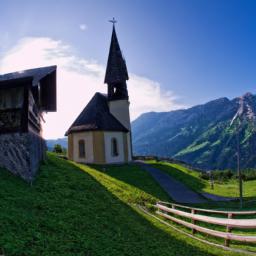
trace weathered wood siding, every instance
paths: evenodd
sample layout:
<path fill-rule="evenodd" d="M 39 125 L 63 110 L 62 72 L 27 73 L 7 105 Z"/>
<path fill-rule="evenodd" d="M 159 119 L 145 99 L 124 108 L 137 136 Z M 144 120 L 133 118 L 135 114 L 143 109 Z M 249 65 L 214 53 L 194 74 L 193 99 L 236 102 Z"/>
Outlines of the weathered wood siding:
<path fill-rule="evenodd" d="M 40 113 L 38 108 L 35 102 L 33 95 L 31 91 L 29 91 L 28 94 L 28 122 L 29 130 L 36 133 L 40 133 L 41 127 L 40 117 Z"/>
<path fill-rule="evenodd" d="M 31 90 L 25 87 L 14 87 L 16 88 L 0 89 L 0 133 L 19 132 L 26 132 L 30 131 L 39 135 L 41 130 L 41 121 L 40 112 L 32 94 Z"/>
<path fill-rule="evenodd" d="M 22 124 L 23 109 L 24 101 L 24 88 L 20 87 L 21 88 L 0 89 L 0 132 L 6 132 L 10 131 L 11 132 L 20 129 Z"/>

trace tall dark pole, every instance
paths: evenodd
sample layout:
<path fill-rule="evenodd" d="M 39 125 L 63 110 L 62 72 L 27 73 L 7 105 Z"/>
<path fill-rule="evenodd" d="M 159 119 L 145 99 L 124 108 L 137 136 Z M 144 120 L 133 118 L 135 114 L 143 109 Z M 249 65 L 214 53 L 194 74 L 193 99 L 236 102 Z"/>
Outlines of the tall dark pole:
<path fill-rule="evenodd" d="M 240 147 L 239 130 L 239 125 L 238 123 L 237 134 L 236 132 L 237 144 L 237 172 L 239 180 L 239 190 L 240 204 L 240 208 L 244 207 L 243 206 L 243 194 L 242 179 L 242 175 L 240 167 Z"/>

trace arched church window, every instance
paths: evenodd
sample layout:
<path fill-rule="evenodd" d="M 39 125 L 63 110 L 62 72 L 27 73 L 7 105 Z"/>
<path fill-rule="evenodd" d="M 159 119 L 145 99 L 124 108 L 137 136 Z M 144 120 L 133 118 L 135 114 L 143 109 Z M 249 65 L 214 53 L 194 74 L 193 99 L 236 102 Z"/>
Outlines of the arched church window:
<path fill-rule="evenodd" d="M 85 158 L 86 157 L 85 146 L 85 141 L 83 140 L 79 140 L 78 145 L 79 143 L 79 158 Z"/>
<path fill-rule="evenodd" d="M 118 150 L 118 143 L 116 138 L 112 138 L 111 143 L 111 150 L 112 156 L 118 156 L 119 155 Z"/>

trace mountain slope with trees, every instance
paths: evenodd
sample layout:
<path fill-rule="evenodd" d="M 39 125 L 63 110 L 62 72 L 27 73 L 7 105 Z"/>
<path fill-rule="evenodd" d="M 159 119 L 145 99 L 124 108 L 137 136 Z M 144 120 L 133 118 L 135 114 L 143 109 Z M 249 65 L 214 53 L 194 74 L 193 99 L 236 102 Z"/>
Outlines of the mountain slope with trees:
<path fill-rule="evenodd" d="M 242 168 L 252 168 L 256 167 L 256 131 L 255 127 L 256 111 L 256 96 L 249 93 L 231 100 L 227 98 L 222 98 L 200 105 L 187 109 L 158 113 L 152 112 L 143 114 L 132 123 L 133 135 L 133 148 L 135 155 L 154 155 L 164 157 L 172 157 L 189 163 L 195 166 L 205 169 L 223 169 L 230 168 L 234 169 L 236 166 L 237 130 L 239 130 L 239 136 Z"/>

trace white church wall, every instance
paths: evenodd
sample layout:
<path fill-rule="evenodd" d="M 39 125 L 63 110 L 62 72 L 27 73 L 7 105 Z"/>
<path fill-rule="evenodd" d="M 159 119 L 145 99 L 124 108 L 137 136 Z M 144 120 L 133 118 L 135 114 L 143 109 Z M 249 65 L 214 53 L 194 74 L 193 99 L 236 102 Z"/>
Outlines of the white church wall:
<path fill-rule="evenodd" d="M 123 133 L 121 132 L 104 132 L 105 150 L 105 157 L 106 163 L 121 163 L 125 161 L 124 152 L 124 148 Z M 111 147 L 111 142 L 114 137 L 117 141 L 118 145 L 118 155 L 113 157 Z"/>
<path fill-rule="evenodd" d="M 131 130 L 130 121 L 129 106 L 130 104 L 128 100 L 116 100 L 112 101 L 109 101 L 109 109 L 111 114 L 115 116 L 117 120 L 119 120 L 120 123 L 129 130 Z"/>
<path fill-rule="evenodd" d="M 131 136 L 130 132 L 128 133 L 127 134 L 127 139 L 128 153 L 128 160 L 129 162 L 132 161 L 132 157 L 131 146 L 131 137 L 129 136 Z"/>
<path fill-rule="evenodd" d="M 74 159 L 75 162 L 86 163 L 93 163 L 94 159 L 93 148 L 93 137 L 92 132 L 82 132 L 80 133 L 74 133 L 73 141 Z M 84 140 L 85 142 L 85 158 L 80 158 L 79 155 L 79 140 Z"/>

